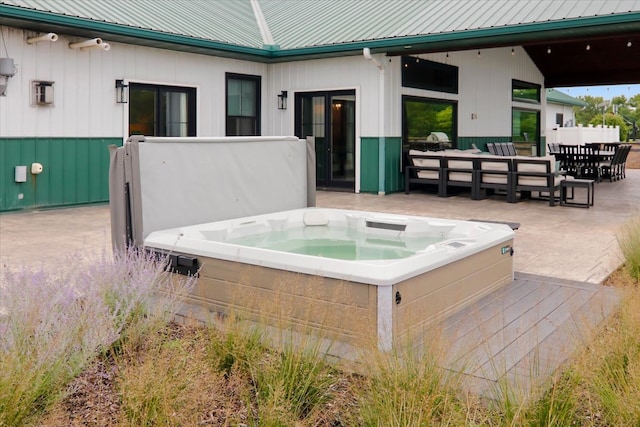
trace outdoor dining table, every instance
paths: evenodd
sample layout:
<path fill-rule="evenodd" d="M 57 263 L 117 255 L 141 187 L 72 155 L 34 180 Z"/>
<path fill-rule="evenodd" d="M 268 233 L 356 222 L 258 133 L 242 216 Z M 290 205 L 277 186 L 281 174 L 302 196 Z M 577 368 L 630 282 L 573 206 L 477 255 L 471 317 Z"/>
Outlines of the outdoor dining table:
<path fill-rule="evenodd" d="M 596 159 L 601 161 L 604 160 L 608 160 L 612 159 L 615 154 L 615 150 L 596 150 L 592 153 L 595 155 Z M 548 154 L 556 156 L 557 159 L 560 160 L 565 157 L 565 154 L 559 151 L 549 151 Z M 588 152 L 579 152 L 577 155 L 578 159 L 585 159 L 592 154 Z"/>
<path fill-rule="evenodd" d="M 611 160 L 615 154 L 615 150 L 599 150 L 595 152 L 595 154 L 599 160 Z"/>
<path fill-rule="evenodd" d="M 582 178 L 594 178 L 598 183 L 600 180 L 600 175 L 601 171 L 600 166 L 603 162 L 607 162 L 613 159 L 617 150 L 605 149 L 594 149 L 594 147 L 573 145 L 560 145 L 553 147 L 557 150 L 550 150 L 548 154 L 553 154 L 560 165 L 560 168 L 573 177 Z"/>

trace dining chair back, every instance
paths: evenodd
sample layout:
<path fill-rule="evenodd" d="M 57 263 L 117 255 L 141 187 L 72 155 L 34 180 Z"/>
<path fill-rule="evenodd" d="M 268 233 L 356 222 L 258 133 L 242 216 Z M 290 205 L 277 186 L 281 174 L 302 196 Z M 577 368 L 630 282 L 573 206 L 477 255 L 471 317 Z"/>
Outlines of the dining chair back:
<path fill-rule="evenodd" d="M 595 180 L 596 182 L 600 182 L 601 176 L 600 161 L 598 145 L 586 144 L 580 147 L 580 153 L 579 157 L 580 165 L 579 176 L 582 178 L 587 178 Z"/>
<path fill-rule="evenodd" d="M 569 175 L 576 177 L 579 176 L 580 168 L 580 154 L 579 149 L 577 145 L 569 145 L 562 144 L 560 147 L 560 153 L 561 169 L 565 171 Z"/>

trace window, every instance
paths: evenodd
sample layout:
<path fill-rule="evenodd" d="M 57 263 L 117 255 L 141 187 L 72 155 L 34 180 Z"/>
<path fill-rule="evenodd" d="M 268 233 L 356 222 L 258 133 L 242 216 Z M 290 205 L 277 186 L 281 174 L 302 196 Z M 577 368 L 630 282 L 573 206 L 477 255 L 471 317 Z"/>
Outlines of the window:
<path fill-rule="evenodd" d="M 454 102 L 406 96 L 403 96 L 403 134 L 404 148 L 417 149 L 424 150 L 434 145 L 447 147 L 451 146 L 455 146 L 455 141 L 457 134 L 457 104 Z"/>
<path fill-rule="evenodd" d="M 556 113 L 555 118 L 555 125 L 556 123 L 559 127 L 563 127 L 564 125 L 563 113 Z"/>
<path fill-rule="evenodd" d="M 540 141 L 540 111 L 513 108 L 512 113 L 512 139 L 519 154 L 534 156 L 541 152 Z"/>
<path fill-rule="evenodd" d="M 260 82 L 261 84 L 260 76 L 252 76 L 226 73 L 226 136 L 255 136 L 260 135 Z"/>
<path fill-rule="evenodd" d="M 512 101 L 519 101 L 540 103 L 540 98 L 541 86 L 536 84 L 521 81 L 517 80 L 512 80 Z"/>
<path fill-rule="evenodd" d="M 458 67 L 408 56 L 402 56 L 402 86 L 457 94 L 458 92 Z"/>
<path fill-rule="evenodd" d="M 196 136 L 196 92 L 195 88 L 178 87 L 131 83 L 129 90 L 129 135 L 136 134 L 150 136 L 170 136 L 175 137 Z"/>

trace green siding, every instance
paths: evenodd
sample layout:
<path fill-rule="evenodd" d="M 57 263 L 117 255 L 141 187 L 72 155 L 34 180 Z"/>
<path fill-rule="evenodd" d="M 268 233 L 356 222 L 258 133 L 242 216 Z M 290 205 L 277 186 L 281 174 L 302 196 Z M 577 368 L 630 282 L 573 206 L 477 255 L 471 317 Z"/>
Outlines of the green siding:
<path fill-rule="evenodd" d="M 368 193 L 378 193 L 379 172 L 378 168 L 379 160 L 379 138 L 375 137 L 362 137 L 361 140 L 360 176 L 360 191 Z"/>
<path fill-rule="evenodd" d="M 77 205 L 82 204 L 108 202 L 109 193 L 108 184 L 109 158 L 108 145 L 122 146 L 121 138 L 0 138 L 0 211 Z M 15 166 L 27 166 L 27 181 L 23 183 L 15 183 Z M 38 175 L 31 175 L 31 166 L 33 162 L 41 163 L 44 171 Z"/>
<path fill-rule="evenodd" d="M 400 172 L 400 167 L 402 152 L 402 139 L 399 137 L 385 137 L 385 193 L 404 191 L 404 175 Z"/>
<path fill-rule="evenodd" d="M 377 193 L 380 191 L 379 186 L 380 170 L 379 172 L 379 154 L 380 138 L 376 137 L 361 137 L 361 154 L 360 191 L 367 193 Z M 383 191 L 386 193 L 399 191 L 403 189 L 403 176 L 400 171 L 400 165 L 402 141 L 400 137 L 385 137 L 385 157 L 384 161 L 385 173 L 384 187 Z"/>

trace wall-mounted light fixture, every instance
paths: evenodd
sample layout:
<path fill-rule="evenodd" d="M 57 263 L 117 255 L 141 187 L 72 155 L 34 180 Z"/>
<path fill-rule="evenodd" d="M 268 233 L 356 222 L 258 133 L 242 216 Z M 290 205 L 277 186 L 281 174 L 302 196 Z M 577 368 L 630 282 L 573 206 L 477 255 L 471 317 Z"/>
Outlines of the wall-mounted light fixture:
<path fill-rule="evenodd" d="M 13 58 L 0 58 L 0 96 L 6 96 L 6 89 L 8 84 L 9 78 L 13 77 L 18 71 Z"/>
<path fill-rule="evenodd" d="M 53 42 L 57 41 L 58 39 L 58 35 L 54 33 L 48 33 L 39 36 L 29 37 L 25 41 L 29 44 L 33 44 L 46 41 Z"/>
<path fill-rule="evenodd" d="M 287 108 L 287 99 L 288 95 L 287 91 L 282 91 L 277 95 L 278 99 L 278 109 L 282 110 L 286 110 Z"/>
<path fill-rule="evenodd" d="M 123 104 L 128 102 L 128 96 L 127 90 L 129 86 L 129 85 L 125 84 L 124 80 L 120 79 L 116 80 L 115 79 L 116 98 L 116 102 L 119 103 Z"/>

